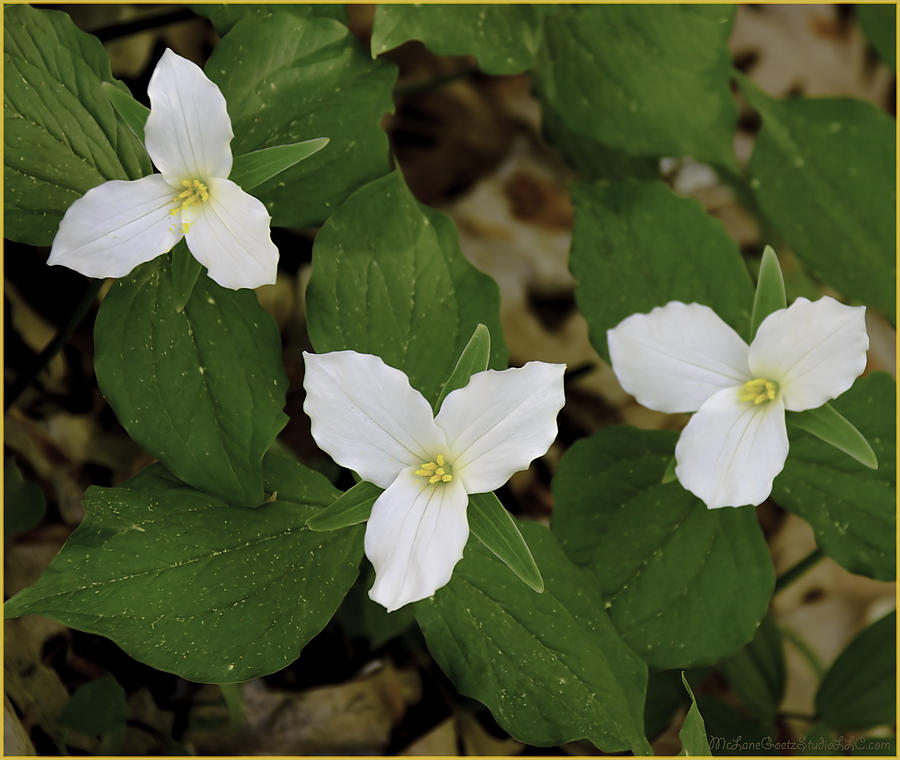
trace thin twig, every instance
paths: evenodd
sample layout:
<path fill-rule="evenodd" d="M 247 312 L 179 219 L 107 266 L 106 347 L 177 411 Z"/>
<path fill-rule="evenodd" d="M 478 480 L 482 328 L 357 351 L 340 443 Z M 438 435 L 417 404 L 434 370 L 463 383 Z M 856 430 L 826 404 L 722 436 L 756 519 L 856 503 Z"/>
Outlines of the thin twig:
<path fill-rule="evenodd" d="M 774 592 L 777 593 L 802 575 L 825 556 L 821 548 L 817 548 L 800 561 L 786 571 L 776 579 Z"/>

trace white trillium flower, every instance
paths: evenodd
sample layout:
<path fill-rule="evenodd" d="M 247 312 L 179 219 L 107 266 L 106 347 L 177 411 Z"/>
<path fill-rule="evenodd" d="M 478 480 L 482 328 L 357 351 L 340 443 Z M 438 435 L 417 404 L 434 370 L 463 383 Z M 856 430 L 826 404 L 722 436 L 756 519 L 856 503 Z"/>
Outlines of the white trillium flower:
<path fill-rule="evenodd" d="M 170 250 L 184 237 L 193 256 L 208 269 L 209 276 L 221 286 L 232 289 L 251 288 L 275 282 L 279 250 L 270 240 L 268 212 L 263 204 L 227 178 L 232 168 L 231 142 L 233 134 L 223 94 L 195 64 L 167 49 L 153 72 L 147 89 L 152 108 L 145 124 L 145 146 L 159 172 L 133 181 L 112 180 L 93 188 L 67 209 L 54 240 L 48 264 L 65 266 L 92 278 L 123 277 L 140 264 Z"/>
<path fill-rule="evenodd" d="M 868 339 L 865 327 L 865 307 L 848 307 L 827 296 L 813 302 L 799 297 L 790 307 L 775 311 L 763 320 L 750 346 L 707 306 L 673 301 L 646 314 L 632 314 L 607 332 L 612 367 L 622 387 L 646 407 L 663 412 L 696 412 L 680 435 L 675 451 L 677 479 L 710 508 L 759 504 L 770 495 L 774 478 L 782 471 L 789 450 L 784 410 L 798 412 L 819 407 L 849 389 L 865 368 Z"/>
<path fill-rule="evenodd" d="M 565 365 L 535 362 L 502 371 L 489 370 L 473 374 L 466 386 L 448 393 L 435 417 L 427 400 L 412 387 L 404 373 L 385 364 L 380 357 L 350 351 L 340 351 L 318 355 L 305 352 L 304 405 L 316 443 L 339 464 L 357 472 L 361 478 L 385 489 L 375 502 L 365 532 L 365 551 L 377 574 L 369 596 L 390 611 L 428 597 L 449 581 L 454 567 L 461 558 L 469 535 L 466 513 L 469 493 L 491 492 L 547 451 L 557 434 L 556 416 L 564 403 L 563 376 Z"/>

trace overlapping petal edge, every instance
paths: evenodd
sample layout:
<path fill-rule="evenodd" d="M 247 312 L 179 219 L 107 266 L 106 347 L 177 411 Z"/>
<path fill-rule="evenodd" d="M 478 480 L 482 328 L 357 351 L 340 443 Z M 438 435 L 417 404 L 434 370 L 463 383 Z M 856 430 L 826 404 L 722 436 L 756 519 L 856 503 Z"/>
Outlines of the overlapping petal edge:
<path fill-rule="evenodd" d="M 316 443 L 338 463 L 357 472 L 363 478 L 385 489 L 373 506 L 365 533 L 365 550 L 377 573 L 369 596 L 390 611 L 430 596 L 449 581 L 454 567 L 461 558 L 469 534 L 466 513 L 468 494 L 494 490 L 547 451 L 557 434 L 556 417 L 564 402 L 563 376 L 565 365 L 536 362 L 501 371 L 488 370 L 473 374 L 467 385 L 448 394 L 435 417 L 426 399 L 412 387 L 404 373 L 385 364 L 380 357 L 350 351 L 338 351 L 320 355 L 304 352 L 306 397 L 304 405 Z"/>
<path fill-rule="evenodd" d="M 671 302 L 646 314 L 632 314 L 607 333 L 613 369 L 622 387 L 646 407 L 665 412 L 696 412 L 683 431 L 676 447 L 676 478 L 710 508 L 759 504 L 770 495 L 773 481 L 784 465 L 789 449 L 784 412 L 816 408 L 847 390 L 865 369 L 868 340 L 865 325 L 865 307 L 848 307 L 827 296 L 813 302 L 799 297 L 790 307 L 773 312 L 763 321 L 749 346 L 706 305 Z"/>
<path fill-rule="evenodd" d="M 48 264 L 65 266 L 92 278 L 123 277 L 139 265 L 169 251 L 183 236 L 193 256 L 207 268 L 210 278 L 229 289 L 252 288 L 275 282 L 279 254 L 269 235 L 270 217 L 264 205 L 227 178 L 232 167 L 231 141 L 233 133 L 223 94 L 195 64 L 167 49 L 154 70 L 147 90 L 152 107 L 144 129 L 147 152 L 160 172 L 134 181 L 112 180 L 91 189 L 67 209 L 54 239 Z"/>

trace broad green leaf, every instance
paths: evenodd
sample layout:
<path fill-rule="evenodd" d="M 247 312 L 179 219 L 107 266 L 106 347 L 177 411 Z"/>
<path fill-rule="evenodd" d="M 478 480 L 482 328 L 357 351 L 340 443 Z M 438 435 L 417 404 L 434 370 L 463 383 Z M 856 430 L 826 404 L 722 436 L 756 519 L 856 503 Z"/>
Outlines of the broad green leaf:
<path fill-rule="evenodd" d="M 813 528 L 818 545 L 833 559 L 851 572 L 882 580 L 893 580 L 895 576 L 896 494 L 895 469 L 895 383 L 887 373 L 874 373 L 857 381 L 852 389 L 831 403 L 835 410 L 853 422 L 871 445 L 879 463 L 878 470 L 871 470 L 821 440 L 797 430 L 791 430 L 789 455 L 783 471 L 774 481 L 772 497 L 777 503 L 808 521 Z"/>
<path fill-rule="evenodd" d="M 133 98 L 131 94 L 109 82 L 102 82 L 102 91 L 108 98 L 119 115 L 143 145 L 144 139 L 144 130 L 147 118 L 150 112 L 148 108 Z"/>
<path fill-rule="evenodd" d="M 891 612 L 862 631 L 839 656 L 826 674 L 817 692 L 815 700 L 816 712 L 826 724 L 836 731 L 856 731 L 894 722 L 896 715 L 896 612 Z"/>
<path fill-rule="evenodd" d="M 590 182 L 605 180 L 616 182 L 632 179 L 647 180 L 659 179 L 659 158 L 640 156 L 632 156 L 620 149 L 610 147 L 596 140 L 577 133 L 568 128 L 560 117 L 546 104 L 542 107 L 541 121 L 543 130 L 547 141 L 560 152 L 568 164 L 576 173 L 579 179 Z"/>
<path fill-rule="evenodd" d="M 312 517 L 308 523 L 309 529 L 318 532 L 326 532 L 362 523 L 368 520 L 373 504 L 384 490 L 375 485 L 366 481 L 361 481 L 343 493 L 327 507 Z"/>
<path fill-rule="evenodd" d="M 877 457 L 865 438 L 853 425 L 828 403 L 821 407 L 797 413 L 788 413 L 787 418 L 788 424 L 813 435 L 843 452 L 870 469 L 877 469 L 878 465 Z"/>
<path fill-rule="evenodd" d="M 784 281 L 777 257 L 771 246 L 766 246 L 761 260 L 752 312 L 750 336 L 754 337 L 762 321 L 773 312 L 786 308 L 786 295 Z"/>
<path fill-rule="evenodd" d="M 551 528 L 572 561 L 593 571 L 596 587 L 603 597 L 614 625 L 627 643 L 653 667 L 661 669 L 715 663 L 750 641 L 766 611 L 775 583 L 770 556 L 752 508 L 709 510 L 676 482 L 660 483 L 678 437 L 672 432 L 610 426 L 575 444 L 564 454 L 553 481 L 554 507 Z"/>
<path fill-rule="evenodd" d="M 539 52 L 535 72 L 539 93 L 571 130 L 633 155 L 668 156 L 692 156 L 700 160 L 729 167 L 735 166 L 732 144 L 737 118 L 737 106 L 730 90 L 731 58 L 727 44 L 735 8 L 715 5 L 680 5 L 645 7 L 638 5 L 604 4 L 560 7 L 546 17 L 544 24 L 544 43 Z"/>
<path fill-rule="evenodd" d="M 683 672 L 682 674 L 682 683 L 690 698 L 691 704 L 685 719 L 679 732 L 679 736 L 682 746 L 679 756 L 711 756 L 704 722 L 689 684 Z"/>
<path fill-rule="evenodd" d="M 80 31 L 66 13 L 35 9 L 25 5 L 4 6 L 4 146 L 5 192 L 4 234 L 7 238 L 34 245 L 50 245 L 65 210 L 89 189 L 111 179 L 135 179 L 149 173 L 152 168 L 143 146 L 119 117 L 101 85 L 107 81 L 124 90 L 124 86 L 112 78 L 108 57 L 99 40 Z"/>
<path fill-rule="evenodd" d="M 652 753 L 642 733 L 642 709 L 646 684 L 646 667 L 619 638 L 603 609 L 603 599 L 595 591 L 589 575 L 568 561 L 547 529 L 533 523 L 518 523 L 544 574 L 545 593 L 535 594 L 479 542 L 469 542 L 449 584 L 415 606 L 416 616 L 432 655 L 460 692 L 485 704 L 502 727 L 520 741 L 546 747 L 585 737 L 603 751 L 633 750 L 637 754 Z"/>
<path fill-rule="evenodd" d="M 709 216 L 696 201 L 677 197 L 664 184 L 629 181 L 602 185 L 574 184 L 572 190 L 575 207 L 575 218 L 570 266 L 577 281 L 576 299 L 589 325 L 592 343 L 605 360 L 609 361 L 606 332 L 632 313 L 645 312 L 673 300 L 706 304 L 745 337 L 753 299 L 752 283 L 737 246 L 718 221 Z"/>
<path fill-rule="evenodd" d="M 433 405 L 446 378 L 452 373 L 459 356 L 479 322 L 487 326 L 492 336 L 490 367 L 504 368 L 508 359 L 499 319 L 499 292 L 495 282 L 468 263 L 460 251 L 455 227 L 448 217 L 416 202 L 399 173 L 395 172 L 371 182 L 356 192 L 333 214 L 318 233 L 313 250 L 312 272 L 307 292 L 308 331 L 315 350 L 321 353 L 346 349 L 377 355 L 409 376 L 411 382 Z"/>
<path fill-rule="evenodd" d="M 271 317 L 262 310 L 253 291 L 223 289 L 204 275 L 198 278 L 187 302 L 183 305 L 173 276 L 173 256 L 160 256 L 115 283 L 100 307 L 95 326 L 95 366 L 98 384 L 129 436 L 166 465 L 176 476 L 192 486 L 244 506 L 263 502 L 261 458 L 287 420 L 284 412 L 286 380 L 282 363 L 280 337 Z"/>
<path fill-rule="evenodd" d="M 477 538 L 498 558 L 535 592 L 542 593 L 544 589 L 544 583 L 540 571 L 526 542 L 518 528 L 514 519 L 493 492 L 469 495 L 467 514 L 471 533 Z"/>
<path fill-rule="evenodd" d="M 733 690 L 739 695 L 744 706 L 765 724 L 774 726 L 775 716 L 784 696 L 786 679 L 784 651 L 780 632 L 770 616 L 766 616 L 752 641 L 739 652 L 718 665 Z"/>
<path fill-rule="evenodd" d="M 71 696 L 59 718 L 59 724 L 87 735 L 105 735 L 124 729 L 128 713 L 125 690 L 110 674 L 81 685 Z"/>
<path fill-rule="evenodd" d="M 648 738 L 654 739 L 662 733 L 670 724 L 677 711 L 690 702 L 682 681 L 682 671 L 677 669 L 662 671 L 650 669 L 644 713 L 645 732 Z M 706 678 L 709 668 L 689 669 L 686 674 L 689 682 L 700 683 Z"/>
<path fill-rule="evenodd" d="M 895 121 L 867 102 L 846 98 L 799 98 L 784 100 L 770 98 L 741 76 L 738 83 L 751 106 L 761 114 L 763 123 L 749 165 L 751 185 L 762 212 L 780 232 L 805 266 L 813 273 L 851 299 L 858 299 L 882 311 L 893 321 L 895 317 Z"/>
<path fill-rule="evenodd" d="M 279 493 L 279 500 L 254 508 L 236 507 L 207 494 L 185 488 L 90 488 L 85 495 L 85 518 L 36 585 L 22 591 L 6 603 L 6 617 L 40 613 L 77 629 L 110 637 L 132 657 L 151 666 L 199 682 L 239 682 L 277 671 L 296 658 L 302 648 L 330 619 L 357 576 L 362 550 L 362 529 L 354 528 L 325 534 L 313 533 L 304 527 L 310 516 L 338 494 L 321 475 L 280 457 L 267 457 L 267 489 Z"/>
<path fill-rule="evenodd" d="M 266 204 L 274 225 L 302 227 L 320 224 L 352 191 L 389 170 L 388 140 L 380 125 L 382 117 L 393 110 L 392 90 L 396 79 L 396 66 L 385 61 L 372 61 L 346 26 L 328 18 L 302 17 L 280 12 L 268 16 L 249 16 L 237 22 L 219 43 L 206 65 L 207 75 L 219 85 L 226 98 L 235 136 L 231 147 L 236 156 L 269 147 L 328 137 L 327 148 L 257 187 L 253 193 Z"/>
<path fill-rule="evenodd" d="M 346 7 L 341 4 L 314 3 L 310 4 L 266 3 L 221 4 L 217 3 L 198 3 L 188 5 L 196 13 L 209 19 L 219 34 L 224 36 L 239 21 L 246 18 L 266 17 L 276 14 L 288 14 L 303 18 L 323 17 L 336 20 L 346 24 L 348 19 Z"/>
<path fill-rule="evenodd" d="M 490 363 L 491 347 L 490 333 L 486 326 L 479 323 L 476 327 L 471 337 L 461 353 L 455 367 L 441 387 L 440 392 L 434 404 L 434 409 L 439 410 L 443 401 L 447 394 L 466 385 L 472 374 L 488 369 Z"/>
<path fill-rule="evenodd" d="M 544 11 L 541 6 L 516 4 L 500 5 L 467 4 L 459 5 L 428 4 L 409 5 L 379 5 L 376 10 L 371 41 L 371 48 L 373 57 L 392 49 L 409 40 L 421 40 L 429 50 L 439 55 L 474 55 L 482 72 L 495 75 L 517 74 L 532 68 L 540 39 L 541 17 Z"/>
<path fill-rule="evenodd" d="M 251 190 L 323 149 L 329 142 L 328 138 L 318 138 L 288 145 L 281 145 L 258 150 L 235 157 L 230 179 L 246 190 Z"/>
<path fill-rule="evenodd" d="M 854 8 L 861 26 L 868 40 L 878 53 L 882 60 L 889 65 L 892 69 L 896 69 L 896 7 L 893 3 L 887 4 L 854 4 Z"/>
<path fill-rule="evenodd" d="M 7 542 L 14 534 L 28 531 L 41 523 L 46 512 L 46 499 L 40 486 L 33 482 L 26 480 L 13 458 L 9 457 L 5 462 L 3 480 L 4 498 L 3 505 L 4 527 L 4 538 Z"/>

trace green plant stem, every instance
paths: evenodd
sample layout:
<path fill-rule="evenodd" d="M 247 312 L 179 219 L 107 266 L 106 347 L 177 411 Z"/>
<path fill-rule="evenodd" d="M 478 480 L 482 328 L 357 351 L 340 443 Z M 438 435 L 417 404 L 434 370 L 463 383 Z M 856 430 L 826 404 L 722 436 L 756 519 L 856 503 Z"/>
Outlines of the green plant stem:
<path fill-rule="evenodd" d="M 100 279 L 92 282 L 66 323 L 46 347 L 38 354 L 30 365 L 23 371 L 5 394 L 4 409 L 9 409 L 15 402 L 24 390 L 35 380 L 38 375 L 67 342 L 83 319 L 96 299 L 105 281 Z"/>
<path fill-rule="evenodd" d="M 824 552 L 819 548 L 816 549 L 782 574 L 776 578 L 774 593 L 777 593 L 798 578 L 819 561 L 825 557 Z"/>

